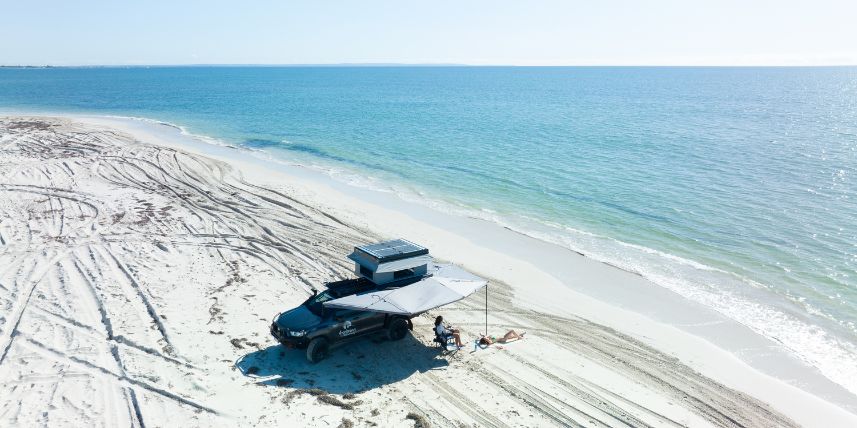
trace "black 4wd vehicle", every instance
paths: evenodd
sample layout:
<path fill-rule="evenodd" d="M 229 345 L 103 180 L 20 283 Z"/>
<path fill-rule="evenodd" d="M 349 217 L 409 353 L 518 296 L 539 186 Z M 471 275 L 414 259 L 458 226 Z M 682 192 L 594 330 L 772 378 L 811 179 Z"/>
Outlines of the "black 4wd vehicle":
<path fill-rule="evenodd" d="M 271 333 L 281 344 L 292 348 L 307 349 L 307 359 L 312 362 L 317 362 L 325 358 L 328 354 L 330 347 L 375 333 L 385 333 L 389 340 L 398 340 L 403 339 L 414 326 L 408 317 L 375 312 L 328 308 L 324 306 L 323 302 L 338 298 L 379 289 L 377 285 L 363 278 L 340 281 L 328 284 L 328 289 L 314 295 L 299 306 L 276 316 L 271 326 Z M 407 285 L 398 282 L 396 286 Z"/>
<path fill-rule="evenodd" d="M 384 332 L 390 340 L 401 340 L 413 327 L 411 318 L 427 311 L 462 299 L 488 284 L 486 280 L 450 264 L 434 264 L 426 248 L 403 239 L 357 246 L 348 258 L 355 262 L 354 273 L 360 278 L 327 283 L 327 290 L 315 293 L 298 307 L 276 315 L 271 326 L 271 333 L 279 342 L 288 347 L 306 348 L 308 361 L 317 362 L 324 358 L 333 345 L 371 334 Z M 487 327 L 487 307 L 486 303 L 486 331 Z"/>
<path fill-rule="evenodd" d="M 368 293 L 372 291 L 403 287 L 417 282 L 426 277 L 428 264 L 431 259 L 426 248 L 402 239 L 388 241 L 355 247 L 354 252 L 347 257 L 356 263 L 354 272 L 359 278 L 327 283 L 327 290 L 315 294 L 299 306 L 276 316 L 271 326 L 271 333 L 279 342 L 288 347 L 306 348 L 308 361 L 318 362 L 327 355 L 330 347 L 355 338 L 385 331 L 390 340 L 401 340 L 413 326 L 409 316 L 328 307 L 323 303 L 351 295 Z"/>

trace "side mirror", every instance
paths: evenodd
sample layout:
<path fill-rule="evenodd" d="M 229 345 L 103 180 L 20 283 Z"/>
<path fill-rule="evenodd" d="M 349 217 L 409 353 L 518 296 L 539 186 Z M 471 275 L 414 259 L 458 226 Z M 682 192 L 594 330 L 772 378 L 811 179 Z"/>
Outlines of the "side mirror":
<path fill-rule="evenodd" d="M 313 297 L 317 295 L 318 294 L 318 290 L 313 288 L 313 294 L 312 292 Z"/>

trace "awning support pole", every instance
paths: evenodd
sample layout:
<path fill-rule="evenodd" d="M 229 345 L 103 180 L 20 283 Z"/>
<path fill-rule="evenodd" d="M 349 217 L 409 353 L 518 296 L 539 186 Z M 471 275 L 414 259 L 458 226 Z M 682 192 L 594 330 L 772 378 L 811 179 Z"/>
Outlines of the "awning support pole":
<path fill-rule="evenodd" d="M 485 291 L 485 336 L 488 337 L 488 288 L 489 284 L 487 283 L 486 282 Z"/>

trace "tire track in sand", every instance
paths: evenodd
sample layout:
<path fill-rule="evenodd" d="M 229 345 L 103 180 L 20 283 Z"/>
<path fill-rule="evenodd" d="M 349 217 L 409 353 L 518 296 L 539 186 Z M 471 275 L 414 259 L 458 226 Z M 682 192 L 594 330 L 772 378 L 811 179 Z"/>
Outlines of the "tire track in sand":
<path fill-rule="evenodd" d="M 125 387 L 136 387 L 156 394 L 168 399 L 191 407 L 195 409 L 207 412 L 216 415 L 223 415 L 215 410 L 197 402 L 174 393 L 165 389 L 156 387 L 145 382 L 124 375 L 118 375 L 104 368 L 65 353 L 29 337 L 22 336 L 23 341 L 33 346 L 31 347 L 56 360 L 73 366 L 80 370 L 85 371 L 99 378 L 105 378 Z"/>

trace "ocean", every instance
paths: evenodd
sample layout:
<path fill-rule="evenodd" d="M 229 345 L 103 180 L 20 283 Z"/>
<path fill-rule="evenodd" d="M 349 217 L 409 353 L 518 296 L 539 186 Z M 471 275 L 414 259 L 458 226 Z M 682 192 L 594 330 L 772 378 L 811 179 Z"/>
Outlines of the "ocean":
<path fill-rule="evenodd" d="M 0 112 L 59 112 L 130 116 L 169 123 L 216 143 L 245 147 L 274 160 L 311 166 L 351 184 L 393 193 L 416 203 L 489 220 L 647 277 L 659 285 L 708 306 L 774 340 L 831 379 L 857 394 L 857 101 L 857 67 L 788 68 L 584 67 L 119 67 L 113 68 L 0 68 Z"/>

